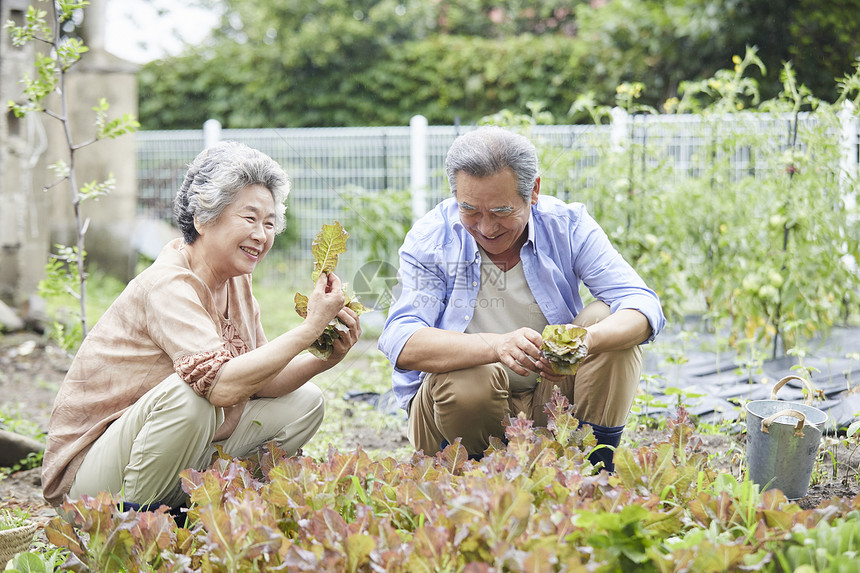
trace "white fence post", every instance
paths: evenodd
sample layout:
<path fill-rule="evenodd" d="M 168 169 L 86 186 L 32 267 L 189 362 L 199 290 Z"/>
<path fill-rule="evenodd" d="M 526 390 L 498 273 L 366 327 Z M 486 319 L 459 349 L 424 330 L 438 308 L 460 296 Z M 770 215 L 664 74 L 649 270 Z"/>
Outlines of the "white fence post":
<path fill-rule="evenodd" d="M 854 116 L 854 105 L 849 101 L 845 101 L 838 115 L 841 126 L 840 142 L 841 152 L 840 186 L 843 191 L 848 191 L 847 187 L 858 180 L 860 173 L 857 156 L 858 134 L 858 120 Z M 846 209 L 853 211 L 857 207 L 855 198 L 852 194 L 845 192 Z"/>
<path fill-rule="evenodd" d="M 204 149 L 211 147 L 221 139 L 221 125 L 219 121 L 214 119 L 206 120 L 203 125 Z"/>
<path fill-rule="evenodd" d="M 622 108 L 616 106 L 611 109 L 611 115 L 612 121 L 610 139 L 610 149 L 616 152 L 621 152 L 626 147 L 625 143 L 627 138 L 629 117 L 628 113 Z"/>
<path fill-rule="evenodd" d="M 410 124 L 410 173 L 411 181 L 410 185 L 411 193 L 412 218 L 414 222 L 425 214 L 427 209 L 426 202 L 428 174 L 427 169 L 427 130 L 428 122 L 425 116 L 418 115 L 411 117 Z"/>

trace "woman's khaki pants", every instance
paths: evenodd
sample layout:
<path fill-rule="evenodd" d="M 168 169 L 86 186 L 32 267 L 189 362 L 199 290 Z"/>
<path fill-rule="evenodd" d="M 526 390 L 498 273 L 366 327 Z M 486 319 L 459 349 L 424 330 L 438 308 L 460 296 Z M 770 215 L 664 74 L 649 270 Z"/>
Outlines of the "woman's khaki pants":
<path fill-rule="evenodd" d="M 124 500 L 144 505 L 157 502 L 176 508 L 187 501 L 187 495 L 181 490 L 179 474 L 188 467 L 202 471 L 210 465 L 216 444 L 221 446 L 226 454 L 236 457 L 244 456 L 273 439 L 287 453 L 293 454 L 314 435 L 322 422 L 324 411 L 324 398 L 318 387 L 310 382 L 283 397 L 253 399 L 247 403 L 237 427 L 228 439 L 213 443 L 214 433 L 223 421 L 223 411 L 195 393 L 179 376 L 174 374 L 148 392 L 110 425 L 89 451 L 79 469 L 69 495 L 74 499 L 85 493 L 92 496 L 101 491 L 108 491 Z"/>
<path fill-rule="evenodd" d="M 538 426 L 547 426 L 547 416 L 543 408 L 551 396 L 553 386 L 557 386 L 573 405 L 577 419 L 593 426 L 599 442 L 617 446 L 617 440 L 601 441 L 600 432 L 604 430 L 618 437 L 629 413 L 641 376 L 642 354 L 640 346 L 629 349 L 587 356 L 580 365 L 575 376 L 565 376 L 561 382 L 540 381 L 533 390 L 515 394 L 510 393 L 506 369 L 499 362 L 445 373 L 428 374 L 410 405 L 408 435 L 413 446 L 427 455 L 437 453 L 443 440 L 452 443 L 458 436 L 470 455 L 479 455 L 488 447 L 490 436 L 504 437 L 503 420 L 522 412 Z M 578 325 L 587 327 L 611 315 L 609 307 L 604 302 L 596 301 L 588 305 L 573 321 Z"/>

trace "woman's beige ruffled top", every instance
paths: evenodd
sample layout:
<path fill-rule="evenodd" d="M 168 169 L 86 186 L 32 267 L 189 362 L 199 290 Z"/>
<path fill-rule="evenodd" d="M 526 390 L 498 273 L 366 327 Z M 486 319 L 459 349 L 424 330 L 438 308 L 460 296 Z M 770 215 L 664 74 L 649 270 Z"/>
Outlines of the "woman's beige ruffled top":
<path fill-rule="evenodd" d="M 228 282 L 228 319 L 217 309 L 209 288 L 192 272 L 182 248 L 182 239 L 175 239 L 164 248 L 155 263 L 132 281 L 97 323 L 83 342 L 58 392 L 51 417 L 42 471 L 43 494 L 50 503 L 58 505 L 73 483 L 76 471 L 93 442 L 135 401 L 170 375 L 177 373 L 201 396 L 208 397 L 218 380 L 221 366 L 231 359 L 266 342 L 259 316 L 259 307 L 252 294 L 250 274 L 234 278 Z M 242 402 L 225 412 L 225 421 L 216 434 L 216 440 L 228 437 L 235 428 L 244 406 Z"/>

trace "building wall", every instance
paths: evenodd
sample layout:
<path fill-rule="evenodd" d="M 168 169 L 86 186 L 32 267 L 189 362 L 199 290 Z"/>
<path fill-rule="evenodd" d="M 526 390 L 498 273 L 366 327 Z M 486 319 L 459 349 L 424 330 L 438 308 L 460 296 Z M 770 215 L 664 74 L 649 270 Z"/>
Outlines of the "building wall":
<path fill-rule="evenodd" d="M 136 147 L 133 133 L 116 138 L 98 141 L 75 152 L 74 159 L 78 189 L 92 181 L 104 181 L 113 176 L 117 186 L 107 195 L 80 203 L 82 220 L 90 219 L 85 236 L 85 246 L 89 262 L 97 265 L 99 269 L 125 281 L 132 279 L 134 264 L 131 243 L 137 200 Z M 74 142 L 79 143 L 95 137 L 95 113 L 92 109 L 103 96 L 110 105 L 108 120 L 130 113 L 137 117 L 137 95 L 136 66 L 127 63 L 98 48 L 92 48 L 67 76 L 67 91 L 69 95 L 69 116 Z M 70 186 L 65 183 L 51 190 L 50 232 L 53 243 L 75 245 L 77 232 Z M 50 185 L 53 174 L 48 166 L 62 160 L 69 164 L 68 148 L 59 122 L 47 123 L 49 147 L 41 159 L 35 177 L 37 185 Z"/>
<path fill-rule="evenodd" d="M 55 186 L 56 175 L 49 167 L 60 160 L 70 164 L 69 150 L 61 121 L 36 112 L 19 119 L 4 111 L 0 120 L 0 299 L 16 307 L 36 292 L 54 244 L 74 245 L 77 234 L 71 189 L 67 181 Z M 85 244 L 89 262 L 122 280 L 132 278 L 135 258 L 131 244 L 137 200 L 136 149 L 133 134 L 101 141 L 75 151 L 74 160 L 78 188 L 93 180 L 102 181 L 114 176 L 116 187 L 108 196 L 82 203 L 82 220 L 90 219 Z M 103 48 L 104 3 L 96 0 L 87 8 L 90 30 L 85 35 L 89 50 L 67 75 L 65 88 L 73 144 L 78 145 L 95 137 L 96 114 L 92 109 L 103 96 L 111 104 L 108 121 L 126 113 L 137 115 L 137 67 L 106 52 Z M 33 77 L 34 43 L 18 48 L 12 45 L 8 32 L 4 30 L 0 41 L 0 101 L 21 101 L 21 79 L 28 73 Z M 0 0 L 0 22 L 12 21 L 22 25 L 29 4 L 45 5 L 29 0 Z M 59 99 L 54 96 L 45 103 L 47 108 L 60 112 Z"/>
<path fill-rule="evenodd" d="M 45 145 L 45 135 L 40 119 L 34 116 L 17 118 L 4 107 L 0 117 L 0 299 L 15 306 L 35 292 L 41 279 L 50 241 L 49 230 L 46 225 L 48 202 L 47 197 L 33 185 L 33 176 L 39 156 Z M 20 48 L 13 46 L 9 34 L 4 30 L 0 42 L 0 102 L 21 101 L 21 79 L 25 73 L 32 70 L 34 51 L 32 44 Z M 29 4 L 26 0 L 1 0 L 0 5 L 0 22 L 12 21 L 22 25 Z"/>

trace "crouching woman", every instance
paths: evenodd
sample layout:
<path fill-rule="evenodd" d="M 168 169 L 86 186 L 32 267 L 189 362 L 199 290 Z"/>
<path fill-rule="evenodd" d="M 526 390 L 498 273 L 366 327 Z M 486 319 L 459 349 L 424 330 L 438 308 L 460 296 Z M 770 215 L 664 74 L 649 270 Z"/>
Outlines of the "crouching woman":
<path fill-rule="evenodd" d="M 272 439 L 292 454 L 315 435 L 324 415 L 324 398 L 311 379 L 343 359 L 362 333 L 357 315 L 345 306 L 341 282 L 335 274 L 321 275 L 309 299 L 305 322 L 268 342 L 262 328 L 259 306 L 252 293 L 251 274 L 284 226 L 285 200 L 290 189 L 287 175 L 273 159 L 242 144 L 225 141 L 202 152 L 191 164 L 173 205 L 182 237 L 167 244 L 153 264 L 133 279 L 85 338 L 59 390 L 51 416 L 42 473 L 43 496 L 57 507 L 66 495 L 74 498 L 106 491 L 129 503 L 178 507 L 187 501 L 178 476 L 185 468 L 207 469 L 218 444 L 230 456 L 245 456 Z M 333 354 L 325 361 L 303 353 L 336 315 L 350 328 L 336 343 Z"/>

